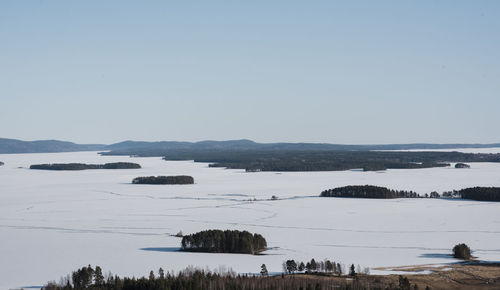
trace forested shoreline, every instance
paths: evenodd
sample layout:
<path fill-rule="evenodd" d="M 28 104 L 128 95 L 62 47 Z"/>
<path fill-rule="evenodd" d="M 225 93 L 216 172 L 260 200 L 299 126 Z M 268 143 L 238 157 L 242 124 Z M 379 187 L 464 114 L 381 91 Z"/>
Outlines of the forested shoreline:
<path fill-rule="evenodd" d="M 450 162 L 462 163 L 467 162 L 500 162 L 500 154 L 467 153 L 455 152 L 404 152 L 374 151 L 280 151 L 257 151 L 253 150 L 241 151 L 173 151 L 162 157 L 166 160 L 191 160 L 209 163 L 211 167 L 222 167 L 234 169 L 244 169 L 249 172 L 262 171 L 338 171 L 356 169 L 360 169 L 364 171 L 380 171 L 390 169 L 418 169 L 451 166 Z"/>
<path fill-rule="evenodd" d="M 97 164 L 70 163 L 61 163 L 43 164 L 39 164 L 31 165 L 29 169 L 42 170 L 57 170 L 61 171 L 66 170 L 77 170 L 100 169 L 140 169 L 141 167 L 138 163 L 124 162 L 113 162 L 115 163 Z"/>
<path fill-rule="evenodd" d="M 430 289 L 428 282 L 436 283 L 435 279 L 431 278 L 425 279 L 424 276 L 431 277 L 437 268 L 429 274 L 420 275 L 420 279 L 412 283 L 409 278 L 401 275 L 370 275 L 370 269 L 352 264 L 348 265 L 328 259 L 318 260 L 313 258 L 309 261 L 302 261 L 291 259 L 282 262 L 282 273 L 269 274 L 266 264 L 261 264 L 259 274 L 236 274 L 231 268 L 212 271 L 191 266 L 177 273 L 166 271 L 160 267 L 157 272 L 149 271 L 149 277 L 120 277 L 109 272 L 105 273 L 99 265 L 94 268 L 90 265 L 81 268 L 61 278 L 58 283 L 51 281 L 41 288 L 45 290 L 58 290 L 83 289 L 106 290 L 158 290 L 225 289 L 246 290 L 267 289 L 271 290 L 284 289 L 310 290 L 333 289 L 349 289 L 354 290 L 369 289 L 402 290 L 419 289 L 419 284 L 424 289 Z M 467 245 L 462 243 L 454 246 L 452 250 L 455 259 L 471 260 L 470 249 Z M 448 266 L 441 270 L 447 273 L 454 271 L 463 273 L 463 269 L 449 268 L 455 266 Z M 481 277 L 476 277 L 473 281 L 469 275 L 464 278 L 467 282 L 474 282 L 485 283 Z M 417 274 L 412 271 L 421 271 L 418 266 L 412 267 L 405 266 L 409 274 Z M 469 265 L 483 265 L 481 261 L 471 261 Z M 489 267 L 499 267 L 498 263 L 490 263 Z M 467 267 L 467 263 L 462 266 L 458 263 L 456 267 Z M 436 275 L 439 279 L 443 278 L 438 271 Z M 498 285 L 497 281 L 491 280 L 492 285 Z M 454 280 L 455 283 L 462 284 L 461 280 Z M 225 231 L 232 233 L 239 231 Z"/>
<path fill-rule="evenodd" d="M 399 190 L 392 190 L 385 187 L 376 186 L 370 185 L 352 185 L 350 186 L 338 187 L 336 188 L 325 190 L 319 195 L 322 197 L 344 197 L 365 198 L 382 199 L 405 198 L 416 198 L 421 196 L 415 192 L 411 191 Z"/>
<path fill-rule="evenodd" d="M 325 190 L 320 193 L 320 197 L 358 198 L 384 199 L 405 198 L 438 198 L 442 197 L 449 198 L 457 198 L 484 201 L 500 201 L 500 187 L 475 187 L 443 192 L 441 195 L 436 191 L 430 192 L 423 195 L 417 193 L 413 191 L 399 190 L 395 190 L 384 187 L 371 185 L 350 185 L 348 186 L 338 187 Z"/>
<path fill-rule="evenodd" d="M 94 268 L 90 265 L 83 267 L 60 279 L 58 283 L 54 281 L 48 283 L 41 289 L 48 290 L 91 289 L 96 290 L 214 290 L 224 289 L 231 290 L 323 290 L 331 289 L 348 290 L 380 289 L 395 290 L 409 290 L 411 285 L 407 277 L 400 276 L 395 284 L 392 279 L 383 279 L 353 272 L 354 265 L 350 266 L 349 275 L 344 275 L 332 272 L 301 274 L 283 274 L 275 276 L 269 276 L 263 263 L 260 275 L 237 274 L 231 270 L 214 272 L 191 267 L 177 273 L 168 272 L 161 268 L 156 272 L 150 270 L 149 277 L 122 277 L 109 273 L 105 274 L 102 268 L 98 266 Z"/>
<path fill-rule="evenodd" d="M 473 187 L 471 188 L 466 188 L 458 191 L 458 192 L 463 199 L 467 199 L 481 201 L 500 201 L 500 187 Z"/>

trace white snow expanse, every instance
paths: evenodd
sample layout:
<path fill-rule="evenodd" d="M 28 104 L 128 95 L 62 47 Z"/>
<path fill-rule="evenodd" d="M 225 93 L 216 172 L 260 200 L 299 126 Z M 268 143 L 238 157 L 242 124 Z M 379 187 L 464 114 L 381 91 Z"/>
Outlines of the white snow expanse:
<path fill-rule="evenodd" d="M 472 169 L 439 168 L 404 170 L 389 170 L 383 173 L 354 171 L 332 172 L 270 172 L 246 173 L 242 170 L 209 168 L 207 164 L 184 161 L 167 162 L 157 158 L 132 158 L 121 156 L 100 156 L 95 152 L 0 155 L 0 161 L 6 162 L 0 169 L 0 289 L 20 287 L 41 286 L 49 280 L 55 280 L 86 264 L 99 265 L 105 270 L 121 275 L 142 276 L 161 267 L 176 271 L 192 265 L 214 269 L 222 265 L 240 272 L 258 272 L 264 262 L 271 273 L 281 271 L 281 262 L 290 258 L 302 260 L 329 258 L 347 265 L 352 263 L 367 267 L 394 266 L 454 262 L 449 256 L 452 246 L 460 242 L 466 242 L 480 260 L 500 261 L 500 203 L 436 199 L 407 199 L 383 200 L 324 198 L 317 197 L 323 189 L 355 184 L 371 184 L 426 193 L 435 190 L 439 192 L 473 186 L 500 186 L 500 164 L 486 163 L 472 163 Z M 213 228 L 246 230 L 263 234 L 270 248 L 264 255 L 210 254 L 178 252 L 181 239 L 170 236 L 181 230 L 184 234 Z M 31 164 L 65 162 L 100 163 L 127 161 L 140 163 L 143 169 L 127 170 L 45 171 L 27 169 Z M 181 174 L 193 175 L 196 185 L 134 185 L 129 182 L 136 176 Z M 273 195 L 279 196 L 279 201 L 266 200 Z"/>

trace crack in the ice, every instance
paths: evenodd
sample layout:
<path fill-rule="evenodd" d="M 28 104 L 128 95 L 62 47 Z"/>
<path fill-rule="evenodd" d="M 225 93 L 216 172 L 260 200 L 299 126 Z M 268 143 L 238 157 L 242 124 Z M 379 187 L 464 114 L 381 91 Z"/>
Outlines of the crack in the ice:
<path fill-rule="evenodd" d="M 119 231 L 103 230 L 81 229 L 67 228 L 61 227 L 39 226 L 24 226 L 4 225 L 0 225 L 0 227 L 6 228 L 26 230 L 34 229 L 35 230 L 51 230 L 67 232 L 78 233 L 93 233 L 100 234 L 104 233 L 109 234 L 121 234 L 125 235 L 144 236 L 160 236 L 165 235 L 167 236 L 171 233 L 155 233 L 147 232 L 143 233 L 137 232 L 129 232 Z"/>

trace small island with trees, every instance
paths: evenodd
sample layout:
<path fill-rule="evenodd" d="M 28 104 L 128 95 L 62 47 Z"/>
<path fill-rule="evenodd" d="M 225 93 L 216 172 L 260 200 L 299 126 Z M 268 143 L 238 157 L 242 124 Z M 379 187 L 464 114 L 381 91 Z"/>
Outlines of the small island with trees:
<path fill-rule="evenodd" d="M 370 185 L 351 185 L 347 186 L 341 187 L 325 190 L 319 195 L 322 197 L 339 197 L 362 198 L 382 199 L 405 198 L 417 198 L 421 196 L 415 192 L 411 191 L 397 190 L 393 190 L 383 187 L 376 186 Z"/>
<path fill-rule="evenodd" d="M 179 175 L 181 176 L 159 176 L 137 177 L 132 180 L 133 185 L 134 184 L 194 184 L 194 178 L 191 176 L 183 175 Z"/>
<path fill-rule="evenodd" d="M 456 163 L 454 167 L 458 169 L 470 168 L 470 165 L 463 163 Z"/>
<path fill-rule="evenodd" d="M 4 163 L 0 161 L 0 166 L 4 165 Z"/>
<path fill-rule="evenodd" d="M 229 230 L 221 231 L 223 230 L 206 230 L 194 234 L 186 235 L 182 238 L 181 247 L 181 251 L 218 253 L 231 253 L 250 254 L 255 255 L 267 249 L 267 242 L 263 236 L 255 233 L 253 234 L 247 231 Z"/>
<path fill-rule="evenodd" d="M 470 248 L 466 245 L 466 244 L 462 243 L 454 246 L 453 250 L 453 257 L 457 259 L 468 260 L 470 260 L 472 257 Z"/>
<path fill-rule="evenodd" d="M 122 162 L 114 162 L 116 163 L 96 164 L 70 163 L 63 163 L 43 164 L 39 164 L 31 165 L 29 169 L 44 170 L 76 170 L 99 169 L 140 169 L 141 167 L 138 163 Z"/>

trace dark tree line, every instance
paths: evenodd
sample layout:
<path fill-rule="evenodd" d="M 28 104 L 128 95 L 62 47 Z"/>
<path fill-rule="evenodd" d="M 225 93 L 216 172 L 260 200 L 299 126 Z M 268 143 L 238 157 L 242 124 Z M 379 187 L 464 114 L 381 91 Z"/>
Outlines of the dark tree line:
<path fill-rule="evenodd" d="M 457 191 L 462 198 L 467 199 L 482 201 L 500 201 L 500 187 L 474 187 L 472 188 L 468 188 Z"/>
<path fill-rule="evenodd" d="M 454 163 L 475 162 L 500 162 L 500 154 L 465 153 L 459 152 L 412 152 L 390 151 L 373 151 L 378 150 L 421 148 L 442 148 L 444 145 L 437 145 L 425 146 L 425 144 L 397 145 L 378 145 L 353 146 L 325 144 L 288 144 L 284 143 L 266 144 L 240 144 L 233 146 L 224 146 L 224 142 L 212 143 L 209 147 L 207 142 L 193 143 L 180 143 L 174 144 L 142 144 L 134 148 L 116 148 L 110 152 L 102 152 L 103 155 L 163 156 L 165 160 L 192 160 L 211 163 L 215 167 L 224 167 L 254 171 L 329 171 L 354 169 L 375 170 L 382 170 L 394 168 L 423 168 L 449 166 L 450 161 Z"/>
<path fill-rule="evenodd" d="M 139 164 L 127 162 L 114 162 L 116 163 L 96 164 L 70 163 L 65 163 L 43 164 L 39 164 L 31 165 L 29 169 L 48 170 L 75 170 L 98 169 L 138 169 L 142 167 Z"/>
<path fill-rule="evenodd" d="M 126 162 L 116 162 L 112 163 L 107 163 L 103 165 L 102 164 L 102 169 L 140 169 L 141 167 L 140 165 L 136 163 Z"/>
<path fill-rule="evenodd" d="M 421 196 L 415 192 L 411 191 L 397 190 L 393 190 L 383 187 L 376 186 L 370 185 L 352 185 L 330 189 L 321 192 L 320 197 L 343 197 L 366 198 L 382 199 L 403 198 L 416 198 Z M 438 193 L 431 193 L 433 196 Z"/>
<path fill-rule="evenodd" d="M 306 151 L 296 150 L 262 151 L 258 150 L 244 151 L 233 150 L 227 151 L 188 151 L 169 152 L 163 159 L 168 160 L 192 160 L 211 163 L 211 167 L 224 167 L 238 169 L 245 169 L 249 171 L 333 171 L 355 169 L 362 169 L 366 171 L 393 169 L 413 169 L 450 166 L 449 162 L 500 162 L 500 154 L 479 154 L 455 152 L 403 152 L 359 151 L 320 151 L 310 150 Z"/>
<path fill-rule="evenodd" d="M 0 161 L 0 166 L 5 165 L 3 164 L 5 163 Z"/>
<path fill-rule="evenodd" d="M 236 275 L 232 272 L 218 273 L 196 269 L 187 269 L 177 274 L 166 272 L 161 268 L 156 273 L 151 271 L 148 277 L 134 278 L 126 277 L 122 278 L 116 275 L 108 274 L 103 276 L 100 266 L 93 269 L 90 265 L 73 272 L 70 276 L 62 279 L 60 283 L 50 282 L 41 289 L 46 290 L 66 290 L 75 289 L 112 290 L 217 290 L 221 289 L 232 290 L 321 290 L 333 289 L 346 290 L 410 289 L 405 286 L 410 284 L 407 278 L 400 277 L 399 287 L 390 283 L 381 281 L 377 282 L 354 279 L 350 281 L 329 279 L 325 277 L 291 276 L 286 275 L 278 276 L 260 276 Z"/>
<path fill-rule="evenodd" d="M 182 175 L 180 176 L 158 176 L 138 177 L 134 178 L 132 182 L 134 184 L 194 184 L 194 178 L 191 176 Z"/>
<path fill-rule="evenodd" d="M 423 197 L 438 198 L 441 196 L 435 190 L 429 194 L 421 195 L 413 191 L 398 190 L 394 190 L 383 187 L 368 185 L 352 185 L 325 190 L 319 195 L 322 197 L 340 197 L 363 198 L 388 199 L 395 198 L 419 198 Z M 500 201 L 500 187 L 474 187 L 463 189 L 443 192 L 442 196 L 449 198 L 459 198 L 483 201 Z"/>
<path fill-rule="evenodd" d="M 283 262 L 283 272 L 288 274 L 301 273 L 311 274 L 320 273 L 328 273 L 338 275 L 344 274 L 343 266 L 339 263 L 326 259 L 323 261 L 316 261 L 314 258 L 309 261 L 305 262 L 292 260 L 288 260 Z"/>
<path fill-rule="evenodd" d="M 445 156 L 431 152 L 424 152 L 424 154 L 419 154 L 419 152 L 395 152 L 351 151 L 281 151 L 279 152 L 255 151 L 245 152 L 199 152 L 171 154 L 163 158 L 166 160 L 175 160 L 192 159 L 198 162 L 209 162 L 211 167 L 224 167 L 238 169 L 244 169 L 249 172 L 260 171 L 337 171 L 355 169 L 361 169 L 365 171 L 377 171 L 389 169 L 412 169 L 450 166 Z M 461 157 L 450 156 L 451 159 Z M 498 159 L 500 163 L 500 154 Z"/>
<path fill-rule="evenodd" d="M 221 230 L 206 230 L 193 234 L 184 236 L 181 243 L 181 249 L 185 251 L 203 252 L 222 253 L 235 253 L 256 254 L 266 249 L 267 243 L 264 237 L 259 234 L 252 234 L 248 231 L 228 230 L 223 231 Z"/>

